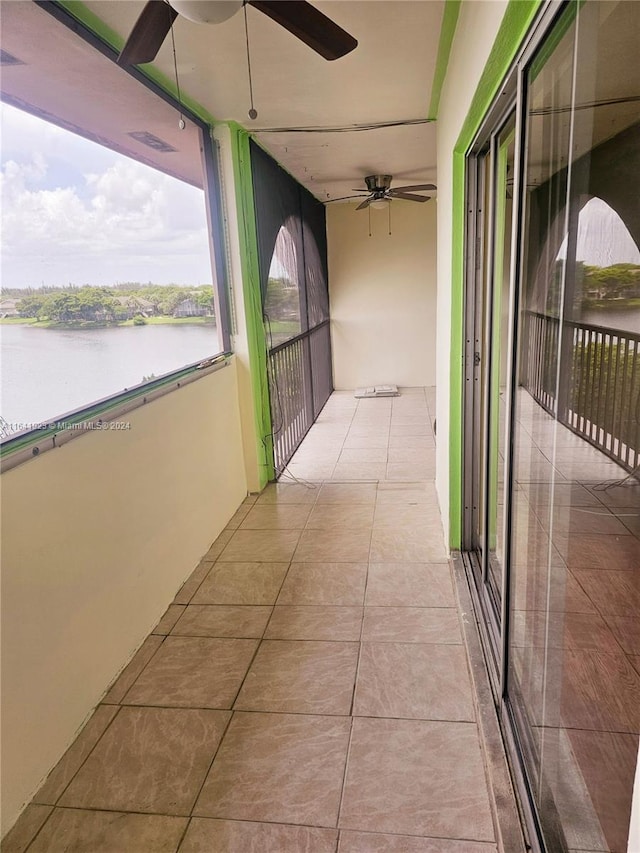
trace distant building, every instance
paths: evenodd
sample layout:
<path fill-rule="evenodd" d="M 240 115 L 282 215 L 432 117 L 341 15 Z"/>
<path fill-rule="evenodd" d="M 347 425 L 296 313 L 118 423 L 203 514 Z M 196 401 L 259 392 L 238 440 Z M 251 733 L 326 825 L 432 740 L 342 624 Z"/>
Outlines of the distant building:
<path fill-rule="evenodd" d="M 4 299 L 0 301 L 0 318 L 4 318 L 15 317 L 19 316 L 19 312 L 16 307 L 18 300 L 14 299 Z"/>
<path fill-rule="evenodd" d="M 177 318 L 182 317 L 194 317 L 205 316 L 211 312 L 207 307 L 200 305 L 193 297 L 187 297 L 179 302 L 173 312 L 173 317 Z"/>
<path fill-rule="evenodd" d="M 119 319 L 131 319 L 136 316 L 142 315 L 144 317 L 154 316 L 157 312 L 156 306 L 149 300 L 139 296 L 119 296 L 114 298 L 116 302 L 120 306 L 116 310 Z"/>

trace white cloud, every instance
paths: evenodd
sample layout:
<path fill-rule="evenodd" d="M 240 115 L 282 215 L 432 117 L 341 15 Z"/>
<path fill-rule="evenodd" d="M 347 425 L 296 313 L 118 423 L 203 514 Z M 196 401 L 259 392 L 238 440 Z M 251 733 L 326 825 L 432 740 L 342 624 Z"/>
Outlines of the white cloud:
<path fill-rule="evenodd" d="M 8 130 L 8 145 L 3 141 L 1 178 L 3 281 L 6 287 L 44 284 L 55 285 L 74 283 L 108 284 L 129 280 L 188 283 L 210 282 L 211 276 L 203 192 L 168 176 L 4 105 L 2 109 L 3 131 Z M 24 143 L 20 148 L 15 143 L 22 132 Z M 35 123 L 41 125 L 39 137 Z"/>

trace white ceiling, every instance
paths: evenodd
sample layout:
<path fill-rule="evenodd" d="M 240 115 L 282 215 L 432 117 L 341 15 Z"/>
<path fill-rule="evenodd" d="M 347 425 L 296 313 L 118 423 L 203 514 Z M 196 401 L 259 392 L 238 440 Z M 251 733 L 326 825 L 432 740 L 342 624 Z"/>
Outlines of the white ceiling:
<path fill-rule="evenodd" d="M 350 55 L 329 63 L 257 10 L 248 8 L 254 99 L 259 118 L 253 123 L 246 115 L 250 106 L 243 13 L 217 25 L 195 24 L 179 16 L 174 26 L 177 61 L 181 89 L 219 120 L 234 120 L 256 133 L 256 138 L 289 171 L 322 200 L 345 195 L 363 183 L 364 175 L 384 173 L 394 175 L 394 185 L 436 182 L 435 125 L 426 124 L 337 133 L 259 132 L 264 129 L 312 127 L 326 128 L 421 119 L 427 118 L 445 0 L 316 0 L 315 5 L 358 39 L 359 45 Z M 85 5 L 112 30 L 125 39 L 144 5 L 143 0 L 90 0 Z M 75 71 L 69 84 L 75 87 L 75 113 L 82 107 L 83 89 L 92 89 L 87 108 L 95 103 L 95 79 Z M 171 37 L 166 38 L 154 65 L 171 80 L 174 76 Z M 137 108 L 123 82 L 116 85 L 121 104 L 131 111 Z M 50 82 L 54 64 L 60 77 L 65 75 L 65 59 L 58 55 L 46 70 Z M 13 18 L 20 17 L 19 7 L 34 6 L 26 0 L 2 5 L 14 9 Z M 21 39 L 37 39 L 33 25 L 22 28 Z M 38 27 L 53 27 L 46 14 L 39 10 Z M 15 52 L 15 39 L 5 49 Z M 7 28 L 3 20 L 3 48 Z M 49 37 L 52 52 L 56 40 Z"/>

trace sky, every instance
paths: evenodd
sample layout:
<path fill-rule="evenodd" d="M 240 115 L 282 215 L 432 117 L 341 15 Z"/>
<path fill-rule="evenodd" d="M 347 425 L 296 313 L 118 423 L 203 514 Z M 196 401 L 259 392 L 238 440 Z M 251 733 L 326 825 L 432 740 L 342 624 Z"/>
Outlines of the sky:
<path fill-rule="evenodd" d="M 0 103 L 1 152 L 0 165 L 2 288 L 109 284 L 132 281 L 194 285 L 212 283 L 203 192 L 164 174 L 6 104 Z"/>

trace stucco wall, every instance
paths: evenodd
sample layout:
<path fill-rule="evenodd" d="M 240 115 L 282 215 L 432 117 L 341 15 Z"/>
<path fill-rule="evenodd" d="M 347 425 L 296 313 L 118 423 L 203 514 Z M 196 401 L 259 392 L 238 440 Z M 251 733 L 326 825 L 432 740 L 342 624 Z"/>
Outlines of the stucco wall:
<path fill-rule="evenodd" d="M 329 205 L 327 216 L 331 323 L 335 388 L 350 389 L 361 386 L 391 383 L 404 386 L 435 385 L 436 285 L 436 201 L 423 204 L 400 201 L 392 202 L 391 235 L 389 235 L 387 210 L 371 210 L 371 236 L 367 211 L 355 211 L 355 203 Z"/>
<path fill-rule="evenodd" d="M 240 425 L 236 370 L 233 364 L 127 414 L 130 430 L 92 432 L 2 474 L 2 819 L 4 833 L 67 747 L 108 686 L 158 620 L 181 585 L 231 517 L 247 492 Z"/>

